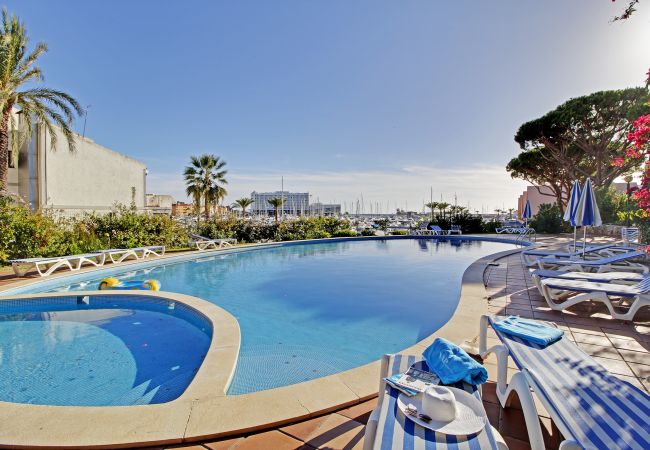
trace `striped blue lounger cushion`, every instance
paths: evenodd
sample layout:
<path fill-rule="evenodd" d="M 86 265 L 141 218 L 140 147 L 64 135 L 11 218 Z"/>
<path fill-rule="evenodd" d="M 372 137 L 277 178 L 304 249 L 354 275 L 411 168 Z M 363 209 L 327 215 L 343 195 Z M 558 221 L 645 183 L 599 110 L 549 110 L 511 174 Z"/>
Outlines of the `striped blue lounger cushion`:
<path fill-rule="evenodd" d="M 629 252 L 627 253 L 623 253 L 604 258 L 602 258 L 595 260 L 584 260 L 580 259 L 572 260 L 557 260 L 553 258 L 543 258 L 542 261 L 546 263 L 572 264 L 576 264 L 584 266 L 597 266 L 606 265 L 631 259 L 638 258 L 645 256 L 645 253 L 641 252 Z"/>
<path fill-rule="evenodd" d="M 520 370 L 526 369 L 537 385 L 534 389 L 536 394 L 546 400 L 551 416 L 566 439 L 573 439 L 585 449 L 633 449 L 637 450 L 650 449 L 650 396 L 631 384 L 614 376 L 592 358 L 567 339 L 563 339 L 545 348 L 499 332 L 495 330 L 500 339 L 508 349 L 513 360 Z M 502 318 L 491 318 L 492 323 Z"/>
<path fill-rule="evenodd" d="M 627 281 L 639 281 L 643 280 L 643 275 L 631 272 L 577 272 L 554 270 L 549 270 L 538 269 L 531 271 L 531 275 L 543 278 L 556 278 L 574 280 L 586 280 L 594 282 Z"/>
<path fill-rule="evenodd" d="M 611 283 L 602 283 L 590 281 L 576 280 L 570 280 L 555 278 L 549 278 L 542 280 L 542 285 L 555 289 L 561 289 L 576 292 L 603 292 L 610 295 L 629 297 L 634 297 L 641 294 L 647 293 L 650 289 L 650 277 L 646 277 L 635 285 L 627 285 Z"/>

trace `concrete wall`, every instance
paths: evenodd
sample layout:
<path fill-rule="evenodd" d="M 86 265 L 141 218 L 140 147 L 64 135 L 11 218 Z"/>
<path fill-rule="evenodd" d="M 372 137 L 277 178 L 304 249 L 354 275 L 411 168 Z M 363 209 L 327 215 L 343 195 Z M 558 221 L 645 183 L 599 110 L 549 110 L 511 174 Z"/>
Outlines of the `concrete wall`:
<path fill-rule="evenodd" d="M 527 188 L 518 199 L 518 217 L 521 219 L 523 215 L 523 211 L 527 200 L 530 200 L 533 217 L 539 211 L 539 207 L 543 204 L 552 204 L 556 202 L 556 198 L 551 189 L 546 186 L 537 187 L 533 186 L 528 186 Z"/>
<path fill-rule="evenodd" d="M 75 153 L 70 152 L 62 134 L 58 132 L 56 150 L 51 149 L 49 136 L 41 126 L 37 138 L 39 151 L 40 181 L 40 207 L 66 211 L 67 215 L 85 211 L 108 211 L 116 202 L 128 206 L 133 202 L 138 209 L 145 209 L 146 178 L 146 164 L 97 144 L 88 138 L 77 137 Z"/>

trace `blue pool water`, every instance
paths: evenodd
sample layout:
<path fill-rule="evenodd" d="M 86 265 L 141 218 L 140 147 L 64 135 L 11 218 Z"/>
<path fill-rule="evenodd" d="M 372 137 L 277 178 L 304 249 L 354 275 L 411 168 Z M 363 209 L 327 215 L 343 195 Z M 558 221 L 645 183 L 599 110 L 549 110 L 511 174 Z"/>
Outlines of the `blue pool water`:
<path fill-rule="evenodd" d="M 463 271 L 475 260 L 486 255 L 513 248 L 511 244 L 453 238 L 449 240 L 425 239 L 388 239 L 299 244 L 214 255 L 161 265 L 134 272 L 116 272 L 120 279 L 159 279 L 164 290 L 197 296 L 223 307 L 237 318 L 241 327 L 242 343 L 236 372 L 229 390 L 230 395 L 252 392 L 296 383 L 353 368 L 380 358 L 382 354 L 404 349 L 434 332 L 448 321 L 457 305 Z M 52 279 L 42 287 L 34 286 L 32 290 L 79 290 L 96 289 L 101 278 L 95 274 L 75 277 L 75 283 Z M 468 324 L 468 336 L 475 334 L 478 324 Z"/>
<path fill-rule="evenodd" d="M 0 400 L 21 403 L 75 406 L 127 405 L 161 403 L 171 401 L 183 393 L 198 370 L 209 347 L 212 331 L 208 321 L 186 307 L 176 307 L 170 311 L 168 303 L 140 298 L 127 301 L 110 297 L 90 297 L 87 304 L 78 301 L 77 297 L 0 302 Z"/>

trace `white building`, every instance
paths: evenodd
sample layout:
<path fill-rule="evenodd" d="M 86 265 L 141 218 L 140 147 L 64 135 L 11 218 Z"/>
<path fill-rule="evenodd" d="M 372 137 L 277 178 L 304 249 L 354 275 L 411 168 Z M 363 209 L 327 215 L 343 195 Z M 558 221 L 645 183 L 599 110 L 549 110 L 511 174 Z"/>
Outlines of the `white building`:
<path fill-rule="evenodd" d="M 317 202 L 317 203 L 310 204 L 310 215 L 315 216 L 339 216 L 341 213 L 341 204 L 326 204 Z"/>
<path fill-rule="evenodd" d="M 251 206 L 251 214 L 258 215 L 273 215 L 276 209 L 267 201 L 274 198 L 281 198 L 284 200 L 282 209 L 281 210 L 283 215 L 304 215 L 309 213 L 309 193 L 293 193 L 285 191 L 267 192 L 261 193 L 254 191 L 251 194 L 251 198 L 254 202 Z"/>
<path fill-rule="evenodd" d="M 48 209 L 64 215 L 74 215 L 88 211 L 107 212 L 116 204 L 129 206 L 134 205 L 139 210 L 143 211 L 145 207 L 145 200 L 147 168 L 145 164 L 122 154 L 97 144 L 90 139 L 76 135 L 76 152 L 70 152 L 65 138 L 57 128 L 57 149 L 51 149 L 50 136 L 45 127 L 38 125 L 31 140 L 22 146 L 17 155 L 10 155 L 8 179 L 8 190 L 24 199 L 32 209 Z M 18 124 L 21 117 L 19 113 L 16 117 Z"/>
<path fill-rule="evenodd" d="M 173 197 L 171 195 L 151 194 L 146 194 L 146 210 L 153 214 L 157 214 L 172 215 L 172 206 L 175 202 Z"/>

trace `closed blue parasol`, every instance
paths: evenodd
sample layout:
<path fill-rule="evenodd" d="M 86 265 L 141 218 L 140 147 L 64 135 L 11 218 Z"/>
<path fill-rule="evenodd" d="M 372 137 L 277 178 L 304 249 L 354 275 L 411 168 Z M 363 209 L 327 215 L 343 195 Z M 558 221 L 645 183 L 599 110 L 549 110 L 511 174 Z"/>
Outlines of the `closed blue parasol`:
<path fill-rule="evenodd" d="M 530 203 L 531 202 L 527 199 L 522 216 L 525 220 L 526 224 L 527 227 L 527 220 L 531 218 L 532 218 L 532 209 Z"/>
<path fill-rule="evenodd" d="M 573 250 L 575 253 L 576 247 L 576 242 L 577 238 L 576 231 L 576 214 L 578 206 L 580 200 L 581 192 L 580 182 L 576 179 L 573 183 L 569 198 L 564 215 L 564 220 L 569 222 L 573 226 L 574 230 L 574 246 Z"/>
<path fill-rule="evenodd" d="M 598 226 L 602 224 L 602 222 L 591 180 L 588 178 L 585 183 L 579 200 L 575 218 L 576 226 L 583 226 L 583 258 L 586 244 L 586 226 Z"/>

